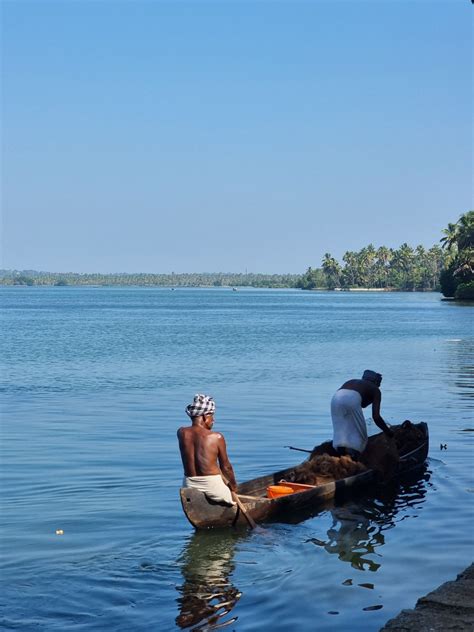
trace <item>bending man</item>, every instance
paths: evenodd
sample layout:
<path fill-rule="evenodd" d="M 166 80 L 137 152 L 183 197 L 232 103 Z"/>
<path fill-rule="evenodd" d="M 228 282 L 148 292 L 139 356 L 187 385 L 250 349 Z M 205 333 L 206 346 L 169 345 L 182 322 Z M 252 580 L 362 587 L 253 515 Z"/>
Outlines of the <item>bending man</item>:
<path fill-rule="evenodd" d="M 186 412 L 191 419 L 193 425 L 179 428 L 177 433 L 185 477 L 183 483 L 183 487 L 192 487 L 204 492 L 208 498 L 217 502 L 223 502 L 230 505 L 234 505 L 231 490 L 235 492 L 237 488 L 234 471 L 227 455 L 226 444 L 223 435 L 217 432 L 211 432 L 214 423 L 215 403 L 213 398 L 202 394 L 197 394 L 191 404 L 186 407 Z M 221 473 L 226 477 L 228 485 L 224 483 Z"/>
<path fill-rule="evenodd" d="M 372 417 L 376 425 L 391 438 L 393 433 L 380 415 L 381 394 L 380 387 L 382 375 L 373 371 L 365 370 L 361 379 L 352 379 L 344 383 L 331 399 L 331 412 L 333 427 L 333 446 L 340 455 L 349 455 L 357 460 L 366 447 L 368 439 L 366 424 L 362 409 L 372 403 Z"/>

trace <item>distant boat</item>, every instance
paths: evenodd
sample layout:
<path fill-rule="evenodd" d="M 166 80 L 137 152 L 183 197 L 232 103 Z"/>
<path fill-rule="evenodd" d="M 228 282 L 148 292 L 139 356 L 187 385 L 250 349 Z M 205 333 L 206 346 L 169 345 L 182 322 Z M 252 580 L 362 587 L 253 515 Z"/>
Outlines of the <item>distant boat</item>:
<path fill-rule="evenodd" d="M 236 291 L 238 290 L 234 287 L 233 286 L 232 291 Z"/>

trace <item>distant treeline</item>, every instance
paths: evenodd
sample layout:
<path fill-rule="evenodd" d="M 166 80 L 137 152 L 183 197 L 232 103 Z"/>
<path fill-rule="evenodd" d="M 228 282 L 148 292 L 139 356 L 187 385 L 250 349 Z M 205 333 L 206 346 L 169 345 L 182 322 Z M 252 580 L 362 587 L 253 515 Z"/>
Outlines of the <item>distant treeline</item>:
<path fill-rule="evenodd" d="M 322 289 L 375 289 L 401 291 L 442 291 L 445 296 L 463 299 L 474 299 L 474 210 L 462 214 L 457 222 L 448 224 L 440 241 L 442 246 L 436 245 L 427 250 L 421 244 L 413 248 L 404 242 L 397 250 L 382 246 L 376 248 L 372 243 L 358 251 L 347 251 L 342 258 L 342 265 L 329 253 L 325 253 L 320 268 L 309 267 L 303 275 L 242 273 L 206 273 L 154 274 L 150 273 L 132 274 L 126 273 L 104 274 L 53 273 L 30 270 L 0 270 L 0 285 L 113 286 L 211 287 L 240 287 Z"/>
<path fill-rule="evenodd" d="M 427 250 L 419 244 L 415 249 L 404 243 L 397 250 L 381 246 L 377 248 L 370 244 L 358 251 L 347 251 L 342 258 L 343 266 L 329 253 L 325 254 L 320 268 L 313 269 L 310 267 L 298 282 L 296 286 L 306 289 L 322 288 L 361 289 L 373 288 L 403 291 L 442 291 L 445 296 L 465 300 L 474 300 L 474 211 L 470 210 L 460 216 L 457 222 L 448 224 L 440 241 L 442 246 L 436 245 Z"/>
<path fill-rule="evenodd" d="M 301 275 L 290 275 L 243 273 L 196 273 L 164 274 L 142 273 L 133 274 L 125 273 L 102 274 L 96 273 L 59 273 L 41 272 L 33 270 L 0 270 L 0 285 L 57 286 L 138 286 L 185 287 L 245 287 L 289 288 L 296 287 Z"/>
<path fill-rule="evenodd" d="M 94 273 L 54 273 L 29 270 L 0 270 L 0 285 L 53 286 L 150 286 L 173 287 L 235 287 L 325 289 L 374 288 L 411 291 L 416 290 L 439 290 L 439 279 L 446 262 L 446 255 L 438 245 L 426 251 L 422 246 L 412 249 L 406 243 L 397 250 L 370 245 L 357 252 L 345 252 L 342 265 L 327 252 L 324 256 L 321 268 L 310 268 L 302 275 L 211 273 L 154 274 L 150 273 L 131 274 L 127 273 L 102 274 Z"/>
<path fill-rule="evenodd" d="M 414 249 L 404 242 L 397 250 L 381 246 L 377 248 L 370 244 L 359 251 L 347 251 L 342 258 L 342 266 L 329 252 L 324 255 L 321 268 L 314 269 L 310 267 L 298 282 L 298 287 L 305 289 L 323 288 L 362 289 L 373 288 L 403 291 L 412 291 L 416 290 L 427 291 L 440 290 L 439 275 L 446 265 L 447 257 L 440 246 L 434 246 L 427 251 L 421 244 Z"/>

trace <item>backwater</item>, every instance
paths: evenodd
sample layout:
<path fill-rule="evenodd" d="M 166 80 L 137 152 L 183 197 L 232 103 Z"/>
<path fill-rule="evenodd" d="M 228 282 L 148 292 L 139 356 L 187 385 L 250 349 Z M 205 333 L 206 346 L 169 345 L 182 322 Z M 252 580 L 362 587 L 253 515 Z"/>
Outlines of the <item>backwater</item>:
<path fill-rule="evenodd" d="M 1 430 L 1 566 L 0 627 L 5 630 L 88 631 L 210 630 L 227 623 L 229 630 L 378 630 L 389 618 L 465 568 L 473 560 L 474 339 L 472 306 L 441 301 L 439 293 L 306 292 L 294 290 L 60 287 L 0 288 Z M 430 431 L 430 452 L 426 468 L 416 477 L 369 497 L 363 496 L 281 524 L 271 524 L 257 530 L 194 532 L 182 512 L 177 492 L 183 476 L 176 438 L 176 428 L 189 422 L 183 410 L 197 391 L 212 394 L 217 404 L 215 430 L 223 431 L 237 478 L 242 481 L 301 462 L 305 455 L 283 447 L 289 445 L 308 449 L 331 437 L 330 398 L 341 383 L 369 368 L 383 373 L 382 415 L 390 423 L 427 421 Z M 379 430 L 368 420 L 369 434 Z"/>

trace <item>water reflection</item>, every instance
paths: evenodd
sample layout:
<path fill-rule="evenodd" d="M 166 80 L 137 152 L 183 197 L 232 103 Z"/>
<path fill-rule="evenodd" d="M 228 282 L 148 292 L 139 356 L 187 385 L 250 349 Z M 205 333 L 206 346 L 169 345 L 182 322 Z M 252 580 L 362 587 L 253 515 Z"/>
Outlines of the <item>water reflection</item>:
<path fill-rule="evenodd" d="M 236 621 L 237 617 L 226 618 L 237 603 L 241 595 L 237 588 L 232 585 L 230 578 L 234 569 L 234 556 L 236 543 L 243 537 L 242 533 L 235 532 L 230 530 L 195 532 L 190 538 L 182 552 L 178 562 L 181 567 L 184 583 L 176 589 L 182 594 L 177 600 L 179 607 L 179 613 L 175 621 L 180 628 L 190 628 L 194 631 L 212 630 L 230 625 Z"/>
<path fill-rule="evenodd" d="M 394 527 L 396 523 L 410 517 L 416 517 L 419 506 L 424 504 L 431 473 L 425 468 L 415 478 L 411 477 L 401 482 L 379 488 L 376 494 L 371 497 L 336 505 L 330 509 L 332 524 L 327 533 L 328 538 L 325 542 L 314 538 L 309 540 L 318 546 L 322 546 L 328 553 L 337 555 L 340 560 L 348 563 L 355 569 L 375 572 L 381 567 L 381 558 L 379 550 L 385 543 L 384 531 Z"/>
<path fill-rule="evenodd" d="M 346 506 L 331 510 L 333 522 L 327 533 L 329 539 L 323 546 L 328 553 L 337 554 L 340 561 L 349 562 L 354 569 L 376 571 L 381 565 L 367 556 L 375 553 L 377 548 L 385 543 L 383 534 L 357 506 Z"/>

